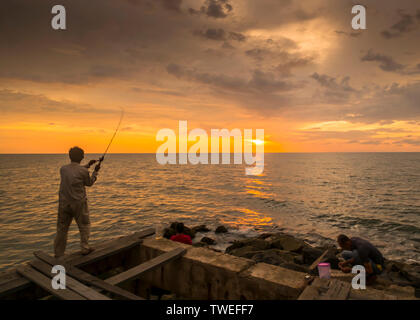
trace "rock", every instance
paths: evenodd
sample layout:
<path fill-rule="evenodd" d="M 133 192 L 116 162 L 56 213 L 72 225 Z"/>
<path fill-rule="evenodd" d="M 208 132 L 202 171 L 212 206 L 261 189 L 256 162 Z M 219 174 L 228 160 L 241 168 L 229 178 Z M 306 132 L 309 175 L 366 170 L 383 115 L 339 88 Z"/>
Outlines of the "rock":
<path fill-rule="evenodd" d="M 176 234 L 176 231 L 174 229 L 170 228 L 165 228 L 163 233 L 163 237 L 169 239 L 170 239 L 170 237 Z"/>
<path fill-rule="evenodd" d="M 404 287 L 392 284 L 384 292 L 387 294 L 395 296 L 399 299 L 406 300 L 412 300 L 416 299 L 416 294 L 415 289 L 414 287 L 406 286 Z"/>
<path fill-rule="evenodd" d="M 264 250 L 270 248 L 270 243 L 264 240 L 252 238 L 251 239 L 247 239 L 239 241 L 235 241 L 232 245 L 226 248 L 225 252 L 230 254 L 233 250 L 244 247 L 251 247 L 247 250 L 252 251 Z"/>
<path fill-rule="evenodd" d="M 336 255 L 336 248 L 330 248 L 327 253 L 322 262 L 325 262 L 330 263 L 331 268 L 334 269 L 339 269 L 338 265 L 339 261 L 339 260 Z"/>
<path fill-rule="evenodd" d="M 321 256 L 323 252 L 322 250 L 307 246 L 308 247 L 303 248 L 302 251 L 303 263 L 309 265 L 311 265 L 317 258 Z"/>
<path fill-rule="evenodd" d="M 195 243 L 191 246 L 196 247 L 208 247 L 208 244 L 207 244 L 203 242 L 199 242 Z"/>
<path fill-rule="evenodd" d="M 299 264 L 285 262 L 285 263 L 280 264 L 281 267 L 292 270 L 300 272 L 306 273 L 308 272 L 308 268 L 302 265 L 297 265 Z"/>
<path fill-rule="evenodd" d="M 172 229 L 174 229 L 175 231 L 177 224 L 180 222 L 173 222 L 171 223 L 169 228 Z"/>
<path fill-rule="evenodd" d="M 254 250 L 256 249 L 250 246 L 244 246 L 246 247 L 242 247 L 235 249 L 232 250 L 228 253 L 230 254 L 238 257 L 250 259 L 251 259 L 255 254 L 260 253 L 265 251 Z"/>
<path fill-rule="evenodd" d="M 300 256 L 296 256 L 293 261 L 296 264 L 300 265 L 304 265 L 304 261 L 303 256 L 299 255 Z"/>
<path fill-rule="evenodd" d="M 227 233 L 228 231 L 226 227 L 222 226 L 218 226 L 215 231 L 215 233 Z"/>
<path fill-rule="evenodd" d="M 382 276 L 384 277 L 392 281 L 392 282 L 401 286 L 405 286 L 409 285 L 420 289 L 420 266 L 406 264 L 401 262 L 395 261 L 388 261 L 388 259 L 385 263 L 385 271 Z"/>
<path fill-rule="evenodd" d="M 191 229 L 196 233 L 197 232 L 205 232 L 203 233 L 211 231 L 210 229 L 205 226 L 207 225 L 198 225 L 200 226 L 196 226 Z"/>
<path fill-rule="evenodd" d="M 305 245 L 304 241 L 300 240 L 288 235 L 284 235 L 283 234 L 279 235 L 276 235 L 274 240 L 272 241 L 271 242 L 271 247 L 280 249 L 293 252 L 301 252 Z"/>
<path fill-rule="evenodd" d="M 417 288 L 420 288 L 420 267 L 418 266 L 416 266 L 405 264 L 400 272 L 401 275 L 406 279 L 414 286 Z"/>
<path fill-rule="evenodd" d="M 168 238 L 168 240 L 171 236 L 176 234 L 176 227 L 179 222 L 172 222 L 169 228 L 165 228 L 164 231 L 163 237 Z M 192 240 L 195 236 L 195 231 L 184 225 L 184 234 L 189 235 L 191 238 Z"/>
<path fill-rule="evenodd" d="M 271 233 L 264 233 L 262 234 L 257 237 L 258 239 L 262 239 L 264 240 L 268 238 L 273 236 L 275 234 Z"/>
<path fill-rule="evenodd" d="M 293 262 L 296 255 L 288 251 L 277 249 L 267 249 L 269 250 L 265 250 L 257 252 L 253 258 L 256 262 L 263 262 L 277 265 L 279 264 L 275 262 Z"/>
<path fill-rule="evenodd" d="M 298 265 L 294 263 L 294 259 L 298 256 L 290 252 L 278 249 L 269 249 L 267 250 L 261 251 L 254 254 L 251 259 L 257 262 L 262 262 L 283 267 L 289 269 L 302 272 L 307 272 L 307 268 L 303 266 Z"/>
<path fill-rule="evenodd" d="M 195 231 L 185 226 L 184 229 L 184 234 L 188 235 L 192 238 L 191 239 L 195 238 Z"/>
<path fill-rule="evenodd" d="M 199 241 L 201 242 L 209 245 L 213 245 L 217 243 L 216 242 L 215 240 L 208 237 L 204 237 Z"/>

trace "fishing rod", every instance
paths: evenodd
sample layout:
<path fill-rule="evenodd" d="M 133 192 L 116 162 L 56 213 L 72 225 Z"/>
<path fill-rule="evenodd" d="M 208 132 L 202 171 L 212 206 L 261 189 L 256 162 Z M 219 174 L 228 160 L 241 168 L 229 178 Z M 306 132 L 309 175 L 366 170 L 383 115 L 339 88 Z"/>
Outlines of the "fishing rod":
<path fill-rule="evenodd" d="M 101 157 L 99 159 L 99 165 L 103 161 L 106 154 L 107 154 L 108 150 L 114 139 L 120 127 L 124 114 L 124 110 L 122 108 L 118 125 L 107 147 L 105 151 Z"/>

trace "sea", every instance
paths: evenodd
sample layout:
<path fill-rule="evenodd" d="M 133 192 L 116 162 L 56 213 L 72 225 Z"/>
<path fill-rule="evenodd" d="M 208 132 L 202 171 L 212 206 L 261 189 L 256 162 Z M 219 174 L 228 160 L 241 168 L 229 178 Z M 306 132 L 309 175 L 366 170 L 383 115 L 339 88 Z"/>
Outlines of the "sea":
<path fill-rule="evenodd" d="M 246 175 L 245 169 L 248 165 L 158 164 L 155 154 L 108 154 L 103 163 L 96 183 L 87 189 L 92 227 L 91 234 L 91 244 L 121 236 L 150 227 L 160 230 L 174 221 L 180 221 L 189 227 L 204 224 L 213 230 L 221 224 L 230 229 L 227 234 L 199 233 L 193 241 L 198 241 L 205 235 L 218 241 L 214 249 L 223 250 L 235 240 L 255 236 L 262 233 L 282 231 L 297 236 L 314 245 L 334 244 L 337 235 L 358 236 L 369 240 L 380 249 L 386 258 L 411 263 L 420 262 L 420 153 L 272 153 L 264 156 L 264 171 L 258 175 Z M 68 156 L 64 154 L 9 155 L 4 153 L 0 157 L 0 272 L 32 259 L 34 250 L 43 250 L 53 255 L 53 242 L 56 230 L 59 185 L 60 181 L 59 168 L 69 162 Z M 70 228 L 67 251 L 79 250 L 79 236 L 77 226 L 74 221 Z M 98 159 L 100 155 L 86 154 L 85 160 Z"/>

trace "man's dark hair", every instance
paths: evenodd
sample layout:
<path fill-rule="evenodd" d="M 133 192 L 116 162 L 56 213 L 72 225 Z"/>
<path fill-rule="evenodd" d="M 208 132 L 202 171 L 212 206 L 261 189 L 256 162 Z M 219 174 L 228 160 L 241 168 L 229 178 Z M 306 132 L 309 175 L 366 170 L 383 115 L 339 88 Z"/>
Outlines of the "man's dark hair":
<path fill-rule="evenodd" d="M 182 223 L 177 223 L 176 228 L 176 232 L 179 233 L 183 233 L 184 231 L 184 224 Z"/>
<path fill-rule="evenodd" d="M 69 150 L 69 156 L 72 162 L 76 162 L 80 163 L 81 161 L 84 157 L 84 153 L 83 149 L 80 148 L 76 146 Z"/>
<path fill-rule="evenodd" d="M 340 234 L 337 239 L 337 240 L 339 244 L 343 244 L 350 240 L 346 235 L 342 234 Z"/>

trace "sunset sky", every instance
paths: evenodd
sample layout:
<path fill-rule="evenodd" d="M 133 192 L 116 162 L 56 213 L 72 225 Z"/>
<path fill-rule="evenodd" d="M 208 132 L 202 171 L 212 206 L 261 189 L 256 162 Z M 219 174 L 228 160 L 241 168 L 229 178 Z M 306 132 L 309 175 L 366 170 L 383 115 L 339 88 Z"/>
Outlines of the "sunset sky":
<path fill-rule="evenodd" d="M 218 129 L 265 129 L 265 152 L 420 151 L 420 1 L 416 0 L 305 0 L 68 0 L 52 1 L 15 0 L 0 2 L 0 153 L 65 153 L 72 145 L 79 145 L 89 153 L 104 151 L 118 122 L 121 108 L 125 109 L 125 119 L 110 152 L 155 152 L 160 143 L 155 141 L 156 133 L 163 128 L 177 130 L 178 120 L 187 120 L 189 128 Z M 356 4 L 367 5 L 367 30 L 354 31 L 351 27 L 351 7 Z M 56 31 L 51 28 L 51 8 L 56 4 L 63 4 L 67 11 L 67 30 Z"/>

